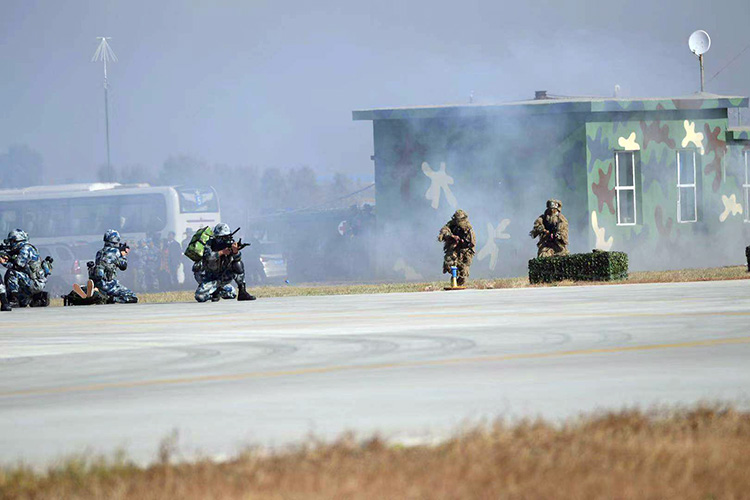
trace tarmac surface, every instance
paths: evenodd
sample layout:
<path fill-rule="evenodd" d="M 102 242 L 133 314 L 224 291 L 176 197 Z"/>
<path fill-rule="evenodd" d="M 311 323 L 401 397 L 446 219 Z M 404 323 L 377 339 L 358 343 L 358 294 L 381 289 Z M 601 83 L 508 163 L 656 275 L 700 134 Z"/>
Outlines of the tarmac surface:
<path fill-rule="evenodd" d="M 155 459 L 160 441 L 177 430 L 179 457 L 228 457 L 250 445 L 281 447 L 315 437 L 331 440 L 349 430 L 364 438 L 376 432 L 387 438 L 413 443 L 444 438 L 465 425 L 499 418 L 544 417 L 559 421 L 586 411 L 658 405 L 686 405 L 701 401 L 733 403 L 741 408 L 750 408 L 750 280 L 716 282 L 481 290 L 422 293 L 278 298 L 244 302 L 148 304 L 14 310 L 0 315 L 0 465 L 22 461 L 39 466 L 75 452 L 112 454 L 118 448 L 142 463 Z"/>

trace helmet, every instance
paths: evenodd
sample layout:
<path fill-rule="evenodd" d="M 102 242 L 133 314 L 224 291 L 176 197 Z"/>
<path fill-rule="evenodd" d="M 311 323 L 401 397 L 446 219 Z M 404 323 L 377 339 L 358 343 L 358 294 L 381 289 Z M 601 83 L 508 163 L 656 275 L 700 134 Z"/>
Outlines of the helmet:
<path fill-rule="evenodd" d="M 220 223 L 215 226 L 213 230 L 214 236 L 218 237 L 222 237 L 229 236 L 231 233 L 230 229 L 228 225 L 224 223 Z"/>
<path fill-rule="evenodd" d="M 120 244 L 121 239 L 120 235 L 118 231 L 113 229 L 110 229 L 105 232 L 103 239 L 104 242 L 112 245 L 113 246 Z"/>
<path fill-rule="evenodd" d="M 20 229 L 13 229 L 8 235 L 7 239 L 13 248 L 17 248 L 21 246 L 28 241 L 28 236 L 26 232 Z"/>
<path fill-rule="evenodd" d="M 453 214 L 452 219 L 457 220 L 468 219 L 468 216 L 463 210 L 459 209 Z"/>
<path fill-rule="evenodd" d="M 562 202 L 558 200 L 552 199 L 551 199 L 547 201 L 546 205 L 548 209 L 555 209 L 560 210 L 562 206 Z"/>

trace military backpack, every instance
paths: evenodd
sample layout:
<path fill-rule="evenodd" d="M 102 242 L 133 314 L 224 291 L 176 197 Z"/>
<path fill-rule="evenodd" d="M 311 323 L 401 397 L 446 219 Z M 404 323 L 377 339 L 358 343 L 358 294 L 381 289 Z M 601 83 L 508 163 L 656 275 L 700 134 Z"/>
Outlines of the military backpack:
<path fill-rule="evenodd" d="M 184 255 L 193 261 L 197 262 L 202 260 L 207 243 L 211 236 L 213 236 L 213 230 L 207 226 L 200 229 L 196 232 L 193 235 L 190 242 L 184 252 Z"/>

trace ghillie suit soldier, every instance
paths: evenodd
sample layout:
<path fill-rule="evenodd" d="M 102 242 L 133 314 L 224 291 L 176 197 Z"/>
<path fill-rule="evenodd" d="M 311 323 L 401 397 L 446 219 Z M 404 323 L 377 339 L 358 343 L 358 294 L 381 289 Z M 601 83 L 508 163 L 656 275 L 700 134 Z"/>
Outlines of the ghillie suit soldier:
<path fill-rule="evenodd" d="M 255 300 L 255 297 L 248 293 L 246 289 L 244 264 L 241 259 L 241 250 L 244 246 L 241 242 L 235 242 L 227 224 L 219 223 L 214 228 L 211 235 L 206 242 L 201 258 L 194 263 L 193 268 L 194 277 L 199 284 L 195 293 L 195 298 L 197 302 L 216 301 L 223 299 L 232 299 L 236 297 L 238 301 Z M 240 289 L 237 294 L 231 284 L 234 280 Z"/>
<path fill-rule="evenodd" d="M 568 221 L 561 212 L 562 203 L 558 200 L 551 199 L 546 202 L 546 211 L 535 220 L 533 228 L 529 233 L 532 238 L 540 237 L 537 243 L 538 251 L 538 257 L 547 257 L 564 255 L 568 255 Z"/>
<path fill-rule="evenodd" d="M 95 261 L 89 268 L 89 276 L 100 293 L 106 295 L 111 302 L 120 303 L 136 303 L 138 299 L 135 293 L 120 283 L 117 277 L 117 270 L 125 271 L 128 265 L 127 256 L 130 250 L 129 246 L 122 242 L 118 231 L 111 229 L 106 231 L 103 238 L 104 247 L 97 252 Z"/>
<path fill-rule="evenodd" d="M 16 304 L 20 307 L 30 306 L 35 307 L 44 307 L 49 305 L 49 295 L 44 290 L 47 281 L 47 277 L 51 274 L 53 259 L 49 256 L 41 260 L 38 251 L 28 240 L 28 236 L 22 229 L 15 229 L 9 233 L 6 243 L 8 249 L 7 260 L 4 264 L 8 269 L 5 278 L 9 304 Z"/>
<path fill-rule="evenodd" d="M 440 231 L 438 237 L 438 241 L 444 242 L 444 254 L 443 273 L 451 273 L 451 267 L 456 266 L 458 272 L 457 283 L 460 287 L 465 283 L 469 276 L 469 271 L 472 260 L 475 253 L 476 239 L 476 235 L 469 221 L 468 216 L 464 211 L 459 209 L 454 213 L 452 217 Z"/>

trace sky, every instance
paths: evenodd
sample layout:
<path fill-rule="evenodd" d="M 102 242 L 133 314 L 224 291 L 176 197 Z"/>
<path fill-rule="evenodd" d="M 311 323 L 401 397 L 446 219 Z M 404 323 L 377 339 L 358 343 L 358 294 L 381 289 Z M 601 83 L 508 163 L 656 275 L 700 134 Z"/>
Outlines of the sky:
<path fill-rule="evenodd" d="M 90 62 L 100 36 L 108 36 L 119 61 L 109 66 L 112 165 L 157 168 L 171 155 L 187 154 L 213 164 L 284 168 L 309 166 L 323 175 L 342 172 L 365 179 L 373 177 L 372 123 L 352 121 L 351 110 L 467 102 L 473 92 L 476 102 L 500 102 L 532 98 L 535 90 L 547 90 L 550 94 L 611 96 L 616 84 L 626 98 L 693 94 L 699 87 L 698 61 L 686 46 L 689 34 L 703 28 L 712 36 L 712 48 L 706 56 L 707 92 L 750 95 L 750 49 L 712 80 L 712 76 L 750 43 L 750 2 L 743 0 L 578 1 L 418 0 L 339 1 L 183 0 L 2 0 L 0 12 L 0 153 L 13 144 L 26 144 L 42 153 L 51 181 L 89 177 L 106 159 L 101 63 Z"/>

